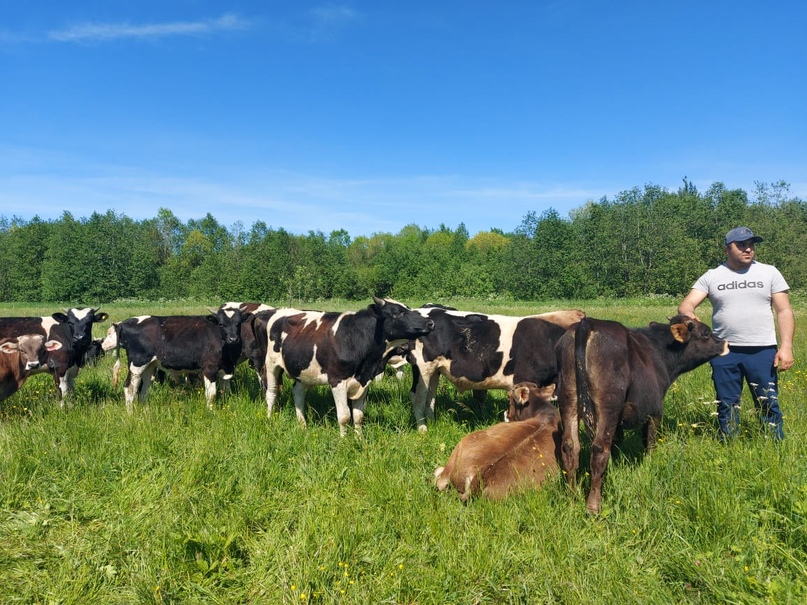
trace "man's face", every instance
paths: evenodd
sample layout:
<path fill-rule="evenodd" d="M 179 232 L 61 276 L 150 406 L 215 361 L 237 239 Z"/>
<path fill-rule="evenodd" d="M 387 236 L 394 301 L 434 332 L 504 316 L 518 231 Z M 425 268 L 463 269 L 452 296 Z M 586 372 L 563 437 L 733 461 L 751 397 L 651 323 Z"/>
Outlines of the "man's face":
<path fill-rule="evenodd" d="M 752 263 L 755 256 L 755 243 L 749 240 L 738 242 L 733 242 L 726 247 L 727 259 L 727 265 L 734 270 L 748 268 Z"/>

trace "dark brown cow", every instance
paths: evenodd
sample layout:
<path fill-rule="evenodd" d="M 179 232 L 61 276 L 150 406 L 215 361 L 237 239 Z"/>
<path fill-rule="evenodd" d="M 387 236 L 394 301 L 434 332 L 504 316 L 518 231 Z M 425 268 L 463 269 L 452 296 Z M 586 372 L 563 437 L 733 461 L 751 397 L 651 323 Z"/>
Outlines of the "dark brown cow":
<path fill-rule="evenodd" d="M 0 401 L 9 397 L 17 391 L 28 377 L 47 362 L 47 354 L 62 348 L 62 343 L 54 340 L 45 341 L 45 336 L 38 334 L 24 334 L 12 339 L 3 339 L 0 343 Z"/>
<path fill-rule="evenodd" d="M 561 436 L 560 415 L 550 402 L 550 397 L 554 387 L 540 388 L 533 383 L 519 383 L 509 393 L 511 404 L 530 409 L 534 416 L 521 421 L 496 424 L 488 428 L 471 433 L 463 438 L 454 449 L 445 467 L 435 469 L 435 487 L 442 491 L 452 484 L 463 501 L 479 494 L 492 499 L 500 499 L 515 491 L 540 484 L 552 473 L 558 469 Z"/>
<path fill-rule="evenodd" d="M 558 402 L 563 422 L 562 466 L 569 484 L 574 488 L 579 464 L 579 418 L 583 420 L 587 433 L 592 440 L 590 465 L 591 485 L 587 500 L 587 510 L 594 515 L 600 513 L 602 479 L 607 467 L 613 441 L 623 428 L 642 428 L 645 449 L 651 449 L 655 442 L 656 430 L 663 413 L 663 400 L 669 387 L 678 376 L 697 367 L 715 357 L 728 353 L 728 344 L 714 336 L 709 327 L 702 323 L 679 315 L 664 324 L 652 322 L 648 327 L 630 329 L 615 321 L 584 319 L 574 328 L 569 330 L 558 343 L 557 349 L 560 372 Z"/>
<path fill-rule="evenodd" d="M 369 383 L 382 370 L 388 353 L 394 348 L 428 333 L 433 329 L 434 323 L 403 304 L 387 298 L 382 299 L 374 297 L 374 303 L 357 312 L 332 312 L 304 311 L 285 308 L 258 313 L 255 320 L 255 331 L 266 333 L 266 356 L 265 367 L 267 414 L 271 416 L 274 406 L 281 373 L 285 372 L 295 381 L 293 392 L 298 421 L 305 426 L 305 393 L 308 387 L 316 385 L 327 385 L 331 388 L 336 406 L 340 432 L 344 436 L 351 418 L 357 435 L 361 435 L 366 393 Z"/>
<path fill-rule="evenodd" d="M 434 405 L 440 374 L 461 391 L 473 390 L 478 397 L 483 397 L 487 389 L 511 389 L 515 384 L 527 381 L 542 385 L 554 383 L 557 376 L 557 362 L 554 347 L 569 326 L 579 321 L 585 314 L 579 310 L 566 310 L 522 317 L 463 312 L 436 308 L 415 309 L 435 323 L 435 329 L 427 336 L 414 342 L 407 357 L 412 366 L 413 382 L 411 393 L 413 411 L 418 430 L 427 431 L 426 418 L 434 418 Z"/>

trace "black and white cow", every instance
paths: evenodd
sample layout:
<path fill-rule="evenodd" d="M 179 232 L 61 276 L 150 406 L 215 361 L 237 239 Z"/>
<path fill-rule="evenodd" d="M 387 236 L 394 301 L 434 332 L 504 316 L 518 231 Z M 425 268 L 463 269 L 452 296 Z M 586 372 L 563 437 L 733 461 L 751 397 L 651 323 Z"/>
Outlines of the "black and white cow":
<path fill-rule="evenodd" d="M 586 315 L 580 310 L 565 310 L 522 317 L 484 314 L 432 308 L 415 310 L 434 323 L 434 331 L 415 341 L 407 356 L 413 370 L 412 403 L 415 420 L 420 431 L 427 431 L 426 418 L 434 418 L 434 405 L 440 374 L 462 391 L 474 390 L 476 394 L 491 389 L 511 389 L 516 383 L 531 382 L 543 387 L 556 381 L 558 369 L 554 346 L 567 329 Z"/>
<path fill-rule="evenodd" d="M 172 376 L 180 374 L 200 374 L 204 377 L 205 393 L 208 407 L 212 409 L 219 381 L 231 378 L 238 357 L 228 353 L 227 346 L 239 343 L 242 314 L 238 309 L 227 312 L 219 311 L 216 315 L 184 316 L 143 316 L 131 318 L 116 324 L 103 343 L 105 350 L 114 347 L 119 352 L 120 347 L 127 351 L 129 372 L 125 384 L 125 398 L 128 411 L 132 411 L 135 398 L 142 402 L 146 399 L 154 371 L 161 370 Z"/>
<path fill-rule="evenodd" d="M 266 353 L 265 368 L 267 412 L 270 417 L 275 403 L 280 375 L 285 371 L 294 381 L 293 394 L 298 421 L 305 426 L 305 392 L 312 385 L 329 385 L 333 393 L 341 436 L 346 435 L 348 422 L 352 419 L 357 436 L 361 436 L 367 387 L 372 380 L 383 368 L 386 354 L 399 345 L 429 333 L 435 326 L 430 319 L 391 299 L 374 297 L 374 303 L 357 312 L 330 312 L 306 311 L 284 308 L 257 314 L 254 328 L 266 334 Z"/>
<path fill-rule="evenodd" d="M 92 327 L 94 323 L 106 321 L 108 315 L 93 308 L 72 308 L 63 313 L 58 312 L 46 317 L 12 317 L 0 318 L 0 338 L 14 338 L 23 334 L 41 334 L 48 340 L 56 340 L 62 345 L 48 352 L 46 364 L 34 373 L 47 372 L 52 374 L 60 395 L 61 404 L 63 408 L 68 396 L 73 390 L 75 378 L 79 370 L 84 364 L 84 356 L 92 341 Z"/>

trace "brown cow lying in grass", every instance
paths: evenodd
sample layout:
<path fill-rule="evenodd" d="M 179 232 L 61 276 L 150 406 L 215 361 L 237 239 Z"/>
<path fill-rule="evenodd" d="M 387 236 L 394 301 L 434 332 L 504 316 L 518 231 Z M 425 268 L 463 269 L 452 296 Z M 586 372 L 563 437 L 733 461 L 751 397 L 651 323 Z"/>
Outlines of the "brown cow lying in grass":
<path fill-rule="evenodd" d="M 438 490 L 445 490 L 449 484 L 453 485 L 463 501 L 479 494 L 492 499 L 500 499 L 515 491 L 542 483 L 549 474 L 557 471 L 560 451 L 561 433 L 559 412 L 551 405 L 554 385 L 539 387 L 533 383 L 526 382 L 515 385 L 509 392 L 510 408 L 531 409 L 533 416 L 516 422 L 500 423 L 467 435 L 457 444 L 446 465 L 435 470 L 435 485 Z"/>

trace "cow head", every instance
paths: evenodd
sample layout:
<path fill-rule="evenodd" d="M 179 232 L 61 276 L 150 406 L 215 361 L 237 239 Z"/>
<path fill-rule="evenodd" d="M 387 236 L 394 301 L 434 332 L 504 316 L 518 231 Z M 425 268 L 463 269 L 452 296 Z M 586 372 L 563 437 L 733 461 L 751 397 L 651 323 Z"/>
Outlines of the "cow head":
<path fill-rule="evenodd" d="M 552 408 L 552 403 L 558 398 L 554 395 L 555 385 L 551 384 L 541 387 L 531 382 L 522 382 L 514 386 L 508 393 L 509 407 L 504 414 L 505 422 L 526 420 L 534 417 L 548 406 Z"/>
<path fill-rule="evenodd" d="M 74 349 L 83 352 L 89 346 L 92 339 L 92 324 L 96 322 L 102 322 L 108 319 L 108 314 L 103 312 L 97 312 L 97 309 L 81 307 L 82 308 L 72 308 L 63 313 L 53 313 L 52 318 L 62 323 L 68 324 L 71 334 L 71 343 Z"/>
<path fill-rule="evenodd" d="M 241 343 L 241 324 L 252 314 L 242 311 L 240 307 L 232 308 L 225 308 L 224 306 L 216 310 L 210 309 L 210 314 L 207 319 L 220 327 L 224 341 L 226 345 L 235 345 Z"/>
<path fill-rule="evenodd" d="M 380 298 L 373 296 L 374 303 L 368 307 L 378 320 L 382 328 L 385 342 L 408 341 L 429 334 L 434 328 L 434 322 L 430 319 L 415 311 L 403 304 L 388 298 Z"/>
<path fill-rule="evenodd" d="M 9 339 L 0 344 L 0 352 L 6 354 L 19 353 L 20 359 L 20 366 L 24 371 L 29 372 L 38 369 L 46 363 L 47 353 L 60 349 L 62 345 L 60 342 L 53 340 L 46 341 L 44 336 L 36 334 L 21 335 L 15 339 Z"/>
<path fill-rule="evenodd" d="M 113 322 L 111 326 L 107 330 L 105 338 L 101 341 L 101 347 L 102 351 L 107 352 L 114 350 L 118 344 L 118 332 L 117 332 L 120 322 Z"/>
<path fill-rule="evenodd" d="M 689 371 L 715 357 L 728 354 L 729 346 L 727 341 L 717 338 L 708 326 L 696 319 L 681 315 L 678 315 L 670 319 L 669 330 L 673 338 L 668 348 L 677 351 L 680 356 L 681 372 Z"/>

